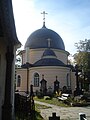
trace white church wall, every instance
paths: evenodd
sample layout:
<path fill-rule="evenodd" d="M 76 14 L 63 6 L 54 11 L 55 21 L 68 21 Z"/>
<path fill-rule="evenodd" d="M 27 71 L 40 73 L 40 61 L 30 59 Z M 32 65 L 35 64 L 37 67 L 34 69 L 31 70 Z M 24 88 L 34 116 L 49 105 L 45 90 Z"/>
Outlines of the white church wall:
<path fill-rule="evenodd" d="M 31 68 L 30 67 L 29 79 L 30 77 L 29 85 L 33 84 L 32 85 L 34 86 L 34 74 L 37 73 L 39 74 L 39 78 L 41 81 L 42 75 L 41 77 L 40 71 L 39 71 L 36 69 L 32 71 L 31 72 Z M 38 87 L 34 87 L 34 92 L 35 91 L 38 90 L 39 92 L 40 88 L 40 80 L 39 82 L 39 86 Z"/>
<path fill-rule="evenodd" d="M 20 87 L 16 87 L 16 90 L 22 91 L 26 91 L 27 89 L 27 69 L 20 69 L 16 70 L 16 76 L 21 75 L 20 76 L 21 78 L 21 82 Z M 17 77 L 16 77 L 16 81 L 17 81 Z"/>
<path fill-rule="evenodd" d="M 41 59 L 42 56 L 45 49 L 30 49 L 30 54 L 29 52 L 30 60 L 31 65 L 32 64 L 37 61 Z"/>
<path fill-rule="evenodd" d="M 68 58 L 68 54 L 70 54 L 66 51 L 59 50 L 55 49 L 53 49 L 57 57 L 57 59 L 61 60 L 64 64 L 67 64 Z"/>
<path fill-rule="evenodd" d="M 33 84 L 33 75 L 36 71 L 37 72 L 40 74 L 40 80 L 42 80 L 42 75 L 44 75 L 44 78 L 47 82 L 47 88 L 51 87 L 53 91 L 54 89 L 54 82 L 56 79 L 56 75 L 57 77 L 57 78 L 60 83 L 60 88 L 64 87 L 62 86 L 67 86 L 67 82 L 66 78 L 67 74 L 69 71 L 69 69 L 68 68 L 53 66 L 49 67 L 38 67 L 34 68 L 36 67 L 30 69 L 30 73 L 29 76 L 32 81 L 31 83 Z M 38 87 L 34 87 L 34 91 L 39 90 L 41 89 L 39 88 L 40 86 L 37 88 Z"/>
<path fill-rule="evenodd" d="M 39 82 L 39 87 L 34 87 L 34 93 L 36 90 L 40 91 L 40 86 L 41 86 L 40 82 L 42 79 L 42 75 L 44 75 L 44 78 L 47 82 L 47 90 L 50 86 L 51 87 L 53 92 L 54 88 L 54 81 L 56 80 L 56 76 L 57 76 L 57 80 L 60 82 L 59 86 L 62 90 L 63 86 L 67 86 L 68 88 L 67 83 L 67 74 L 70 74 L 70 68 L 64 67 L 51 66 L 49 67 L 45 66 L 47 67 L 33 67 L 29 69 L 29 82 L 28 87 L 30 91 L 30 86 L 31 84 L 34 85 L 34 74 L 37 73 L 39 74 L 40 81 Z M 27 70 L 25 69 L 18 69 L 17 71 L 17 75 L 21 75 L 21 86 L 16 88 L 18 89 L 16 90 L 25 91 L 27 90 Z M 71 73 L 71 77 L 69 77 L 71 81 L 71 88 L 73 92 L 75 89 L 75 73 Z"/>
<path fill-rule="evenodd" d="M 25 56 L 26 60 L 24 61 L 29 62 L 30 62 L 30 55 L 29 57 L 30 53 L 30 50 L 28 46 L 26 49 L 26 55 Z"/>
<path fill-rule="evenodd" d="M 27 52 L 23 53 L 23 63 L 29 62 L 29 63 L 33 64 L 35 62 L 41 59 L 42 56 L 45 49 L 45 48 L 42 48 L 42 49 L 29 49 Z M 68 61 L 68 55 L 69 53 L 67 51 L 57 50 L 57 49 L 53 49 L 54 52 L 54 51 L 57 57 L 57 59 L 61 60 L 63 63 L 67 64 L 67 61 Z M 28 58 L 28 61 L 27 61 L 27 58 Z M 26 55 L 26 54 L 28 54 Z M 28 53 L 27 53 L 28 52 Z M 27 57 L 28 56 L 28 57 Z"/>

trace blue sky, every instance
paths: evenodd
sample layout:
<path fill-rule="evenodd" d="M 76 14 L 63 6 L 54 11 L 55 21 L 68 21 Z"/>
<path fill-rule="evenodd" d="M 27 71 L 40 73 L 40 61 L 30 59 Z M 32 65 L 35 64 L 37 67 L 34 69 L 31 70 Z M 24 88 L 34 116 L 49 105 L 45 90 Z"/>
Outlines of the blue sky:
<path fill-rule="evenodd" d="M 59 34 L 62 38 L 64 42 L 66 51 L 70 52 L 70 54 L 72 54 L 76 53 L 76 49 L 74 45 L 74 44 L 80 40 L 90 39 L 90 0 L 12 0 L 13 4 L 13 8 L 15 21 L 16 29 L 18 38 L 24 47 L 24 45 L 25 43 L 30 34 L 34 31 L 42 27 L 43 23 L 43 17 L 41 14 L 41 12 L 45 11 L 49 14 L 47 15 L 46 16 L 46 27 L 53 30 Z"/>

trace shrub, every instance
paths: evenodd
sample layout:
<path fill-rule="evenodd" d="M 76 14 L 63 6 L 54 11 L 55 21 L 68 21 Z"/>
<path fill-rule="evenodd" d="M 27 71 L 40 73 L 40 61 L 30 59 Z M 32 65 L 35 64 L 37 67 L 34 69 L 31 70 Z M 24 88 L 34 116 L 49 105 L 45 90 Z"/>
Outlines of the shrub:
<path fill-rule="evenodd" d="M 37 97 L 40 99 L 44 98 L 44 95 L 40 92 L 38 92 Z"/>

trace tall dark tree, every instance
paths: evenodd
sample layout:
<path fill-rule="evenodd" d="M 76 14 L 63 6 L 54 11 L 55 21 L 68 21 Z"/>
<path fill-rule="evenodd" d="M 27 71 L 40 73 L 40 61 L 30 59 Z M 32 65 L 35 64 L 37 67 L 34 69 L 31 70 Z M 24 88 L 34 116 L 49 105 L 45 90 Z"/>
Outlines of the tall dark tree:
<path fill-rule="evenodd" d="M 21 50 L 17 50 L 16 53 L 16 57 L 15 64 L 15 68 L 17 68 L 21 66 L 22 58 L 21 60 L 20 52 L 23 52 Z"/>
<path fill-rule="evenodd" d="M 88 83 L 86 84 L 90 84 L 90 40 L 85 39 L 84 41 L 82 40 L 81 40 L 77 43 L 75 43 L 75 45 L 77 49 L 77 53 L 73 55 L 75 56 L 74 57 L 75 63 L 79 65 L 80 69 L 82 69 L 82 76 L 81 76 L 84 80 L 84 81 Z"/>

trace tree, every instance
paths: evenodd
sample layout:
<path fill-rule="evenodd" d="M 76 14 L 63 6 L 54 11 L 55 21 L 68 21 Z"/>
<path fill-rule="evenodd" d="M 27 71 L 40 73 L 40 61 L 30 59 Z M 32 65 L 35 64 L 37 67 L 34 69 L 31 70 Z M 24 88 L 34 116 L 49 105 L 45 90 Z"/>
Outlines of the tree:
<path fill-rule="evenodd" d="M 74 54 L 74 59 L 75 61 L 74 62 L 79 65 L 79 67 L 81 70 L 82 68 L 84 72 L 88 71 L 88 70 L 90 67 L 89 63 L 90 65 L 89 61 L 90 63 L 89 57 L 90 59 L 90 53 L 88 52 L 86 52 L 82 51 L 84 52 L 79 51 L 78 53 Z"/>
<path fill-rule="evenodd" d="M 90 38 L 89 40 L 86 39 L 84 40 L 85 41 L 81 40 L 77 43 L 75 43 L 75 45 L 77 49 L 77 53 L 75 54 L 74 55 L 74 59 L 76 63 L 80 66 L 82 66 L 82 67 L 85 72 L 89 70 L 90 68 Z"/>
<path fill-rule="evenodd" d="M 17 68 L 21 66 L 21 58 L 20 54 L 21 50 L 17 50 L 16 53 L 16 57 L 15 64 L 15 68 Z"/>
<path fill-rule="evenodd" d="M 77 48 L 78 52 L 80 51 L 84 52 L 82 51 L 86 52 L 90 52 L 90 39 L 86 40 L 88 39 L 83 40 L 85 41 L 81 40 L 77 43 L 75 43 L 75 47 Z"/>
<path fill-rule="evenodd" d="M 90 40 L 85 39 L 84 41 L 82 40 L 81 40 L 77 43 L 75 43 L 75 45 L 77 49 L 77 53 L 75 54 L 74 55 L 74 59 L 76 64 L 78 64 L 79 68 L 82 69 L 82 73 L 81 77 L 85 80 L 87 80 L 87 84 L 90 83 Z"/>

